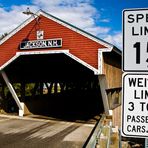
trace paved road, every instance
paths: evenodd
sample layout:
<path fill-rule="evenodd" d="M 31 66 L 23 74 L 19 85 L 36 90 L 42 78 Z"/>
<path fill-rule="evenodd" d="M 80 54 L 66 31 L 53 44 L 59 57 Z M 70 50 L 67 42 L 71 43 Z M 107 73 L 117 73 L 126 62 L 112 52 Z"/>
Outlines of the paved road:
<path fill-rule="evenodd" d="M 17 117 L 9 116 L 1 116 L 0 114 L 0 148 L 82 148 L 84 143 L 88 137 L 94 126 L 94 124 L 90 123 L 80 123 L 70 122 L 51 120 L 36 119 L 25 117 L 24 116 L 22 120 Z"/>

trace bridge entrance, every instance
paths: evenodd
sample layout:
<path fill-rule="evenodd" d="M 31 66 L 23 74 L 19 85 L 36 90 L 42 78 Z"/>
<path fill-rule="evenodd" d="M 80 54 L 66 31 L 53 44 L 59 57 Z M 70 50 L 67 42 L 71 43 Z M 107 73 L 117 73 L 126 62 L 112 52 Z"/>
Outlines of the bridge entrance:
<path fill-rule="evenodd" d="M 94 75 L 94 72 L 63 53 L 58 53 L 54 54 L 44 54 L 22 55 L 20 56 L 7 66 L 4 70 L 10 81 L 15 89 L 19 98 L 20 102 L 24 102 L 24 103 L 28 110 L 27 115 L 28 113 L 49 116 L 55 118 L 62 118 L 68 120 L 75 120 L 80 119 L 87 120 L 92 118 L 98 115 L 104 111 L 100 90 L 98 79 L 98 75 Z M 18 108 L 14 100 L 8 91 L 6 95 L 5 93 L 6 103 L 5 108 L 7 112 L 18 112 Z"/>

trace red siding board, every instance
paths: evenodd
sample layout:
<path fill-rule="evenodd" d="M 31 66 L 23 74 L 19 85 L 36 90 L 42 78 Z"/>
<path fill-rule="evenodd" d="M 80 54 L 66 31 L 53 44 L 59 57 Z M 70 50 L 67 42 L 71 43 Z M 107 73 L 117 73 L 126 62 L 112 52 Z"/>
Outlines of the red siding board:
<path fill-rule="evenodd" d="M 40 29 L 40 30 L 44 30 L 44 39 L 57 38 L 62 38 L 63 43 L 62 44 L 62 48 L 58 48 L 40 49 L 37 50 L 60 50 L 69 49 L 70 53 L 74 55 L 82 60 L 87 63 L 96 68 L 98 68 L 98 48 L 105 48 L 104 46 L 80 34 L 74 31 L 70 30 L 70 29 L 59 24 L 43 16 L 41 16 L 38 24 L 37 25 L 35 20 L 30 23 L 6 41 L 1 45 L 0 46 L 0 66 L 1 66 L 16 54 L 17 51 L 20 51 L 19 46 L 19 45 L 23 40 L 27 38 L 29 40 L 36 40 L 36 31 Z M 25 50 L 28 51 L 30 50 Z"/>

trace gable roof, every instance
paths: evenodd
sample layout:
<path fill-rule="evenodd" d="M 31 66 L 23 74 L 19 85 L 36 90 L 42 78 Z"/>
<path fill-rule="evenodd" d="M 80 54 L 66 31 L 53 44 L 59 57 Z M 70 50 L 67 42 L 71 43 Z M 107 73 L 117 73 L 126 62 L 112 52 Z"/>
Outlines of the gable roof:
<path fill-rule="evenodd" d="M 111 44 L 91 34 L 75 26 L 60 19 L 52 15 L 47 13 L 42 10 L 39 10 L 39 11 L 30 17 L 16 28 L 13 30 L 5 37 L 1 40 L 0 41 L 0 45 L 2 44 L 11 37 L 24 27 L 32 21 L 41 15 L 43 15 L 43 16 L 48 18 L 66 27 L 84 36 L 98 43 L 104 45 L 110 52 L 113 49 L 114 50 L 119 54 L 121 54 L 121 51 L 117 48 L 116 48 Z"/>

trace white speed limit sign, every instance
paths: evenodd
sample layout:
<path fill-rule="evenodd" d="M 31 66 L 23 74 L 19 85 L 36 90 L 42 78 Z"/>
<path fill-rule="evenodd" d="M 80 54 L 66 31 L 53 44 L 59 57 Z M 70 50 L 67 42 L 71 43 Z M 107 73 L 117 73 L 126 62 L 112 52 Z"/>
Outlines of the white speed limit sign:
<path fill-rule="evenodd" d="M 129 10 L 124 10 L 123 13 L 123 54 L 123 71 L 128 72 L 138 72 L 136 71 L 144 72 L 148 72 L 148 9 L 131 9 Z"/>

